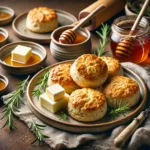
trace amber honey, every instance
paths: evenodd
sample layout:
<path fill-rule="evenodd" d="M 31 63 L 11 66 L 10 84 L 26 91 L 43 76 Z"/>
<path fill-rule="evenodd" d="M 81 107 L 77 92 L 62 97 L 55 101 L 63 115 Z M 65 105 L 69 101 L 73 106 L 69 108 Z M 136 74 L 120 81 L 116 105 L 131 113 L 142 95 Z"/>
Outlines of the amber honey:
<path fill-rule="evenodd" d="M 10 18 L 12 16 L 10 14 L 6 12 L 0 11 L 0 20 L 2 20 Z"/>
<path fill-rule="evenodd" d="M 1 79 L 0 80 L 0 90 L 3 90 L 6 86 L 5 82 Z"/>
<path fill-rule="evenodd" d="M 81 35 L 78 31 L 76 34 L 76 37 L 73 43 L 71 44 L 76 44 L 84 42 L 87 38 L 87 37 L 82 34 Z M 58 39 L 60 38 L 58 37 L 57 36 L 57 41 L 60 41 Z"/>
<path fill-rule="evenodd" d="M 76 38 L 74 42 L 72 43 L 75 44 L 76 44 L 84 42 L 84 41 L 88 38 L 83 35 L 79 33 L 76 33 Z"/>
<path fill-rule="evenodd" d="M 138 26 L 134 32 L 134 35 L 131 35 L 133 39 L 133 40 L 129 48 L 126 48 L 126 49 L 125 53 L 127 54 L 128 53 L 127 57 L 120 58 L 116 56 L 116 49 L 119 43 L 126 38 L 129 34 L 136 18 L 137 17 L 129 16 L 124 16 L 115 20 L 112 26 L 111 41 L 110 46 L 111 44 L 111 49 L 114 56 L 122 62 L 131 61 L 129 62 L 139 63 L 143 62 L 148 57 L 150 44 L 149 26 L 149 22 L 144 18 L 143 18 Z M 129 55 L 128 51 L 132 52 Z"/>
<path fill-rule="evenodd" d="M 5 36 L 1 33 L 0 34 L 0 42 L 4 41 L 5 40 Z"/>
<path fill-rule="evenodd" d="M 8 55 L 4 58 L 4 62 L 9 65 L 17 67 L 24 67 L 36 64 L 36 63 L 40 62 L 41 58 L 40 56 L 34 53 L 32 53 L 32 55 L 26 64 L 19 63 L 17 62 L 11 61 L 11 54 Z"/>

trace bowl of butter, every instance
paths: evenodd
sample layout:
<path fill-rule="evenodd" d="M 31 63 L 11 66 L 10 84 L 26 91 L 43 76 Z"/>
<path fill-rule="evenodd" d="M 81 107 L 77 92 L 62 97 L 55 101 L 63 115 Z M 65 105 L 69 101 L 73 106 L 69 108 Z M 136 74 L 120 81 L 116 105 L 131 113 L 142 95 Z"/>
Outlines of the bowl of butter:
<path fill-rule="evenodd" d="M 32 42 L 25 41 L 21 41 L 19 42 L 15 42 L 8 44 L 4 46 L 0 49 L 0 61 L 2 68 L 12 74 L 14 74 L 21 75 L 30 74 L 37 71 L 44 65 L 47 55 L 47 53 L 44 47 L 39 44 Z"/>

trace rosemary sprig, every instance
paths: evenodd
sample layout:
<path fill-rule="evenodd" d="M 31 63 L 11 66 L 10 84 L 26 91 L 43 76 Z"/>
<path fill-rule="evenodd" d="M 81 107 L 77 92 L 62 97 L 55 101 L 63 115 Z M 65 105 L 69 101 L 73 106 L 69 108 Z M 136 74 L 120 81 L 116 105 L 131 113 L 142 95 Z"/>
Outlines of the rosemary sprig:
<path fill-rule="evenodd" d="M 39 97 L 43 92 L 44 91 L 46 90 L 48 79 L 49 75 L 49 71 L 45 71 L 43 75 L 38 78 L 38 81 L 36 85 L 37 86 L 35 90 L 32 91 L 33 96 L 37 96 L 39 99 Z"/>
<path fill-rule="evenodd" d="M 127 103 L 125 104 L 120 103 L 118 107 L 116 108 L 111 108 L 109 114 L 114 118 L 118 116 L 119 114 L 123 114 L 124 116 L 124 113 L 128 111 L 130 108 L 129 108 Z"/>
<path fill-rule="evenodd" d="M 4 105 L 5 109 L 1 112 L 4 112 L 4 114 L 2 118 L 1 119 L 5 118 L 6 116 L 7 118 L 7 119 L 5 123 L 2 128 L 3 128 L 8 125 L 9 129 L 11 130 L 16 128 L 15 123 L 13 119 L 14 115 L 14 111 L 19 111 L 18 108 L 21 101 L 23 104 L 22 97 L 28 84 L 29 75 L 28 78 L 23 81 L 19 83 L 17 89 L 11 93 L 11 94 L 7 99 L 7 103 Z"/>
<path fill-rule="evenodd" d="M 105 49 L 106 45 L 111 41 L 108 39 L 108 35 L 110 32 L 110 28 L 107 24 L 103 25 L 105 24 L 102 24 L 101 31 L 101 33 L 97 31 L 95 32 L 99 35 L 100 39 L 99 41 L 99 45 L 100 46 L 96 45 L 97 49 L 97 51 L 93 53 L 96 55 L 100 57 L 101 56 L 105 55 L 108 51 L 105 51 Z"/>
<path fill-rule="evenodd" d="M 33 121 L 33 118 L 32 120 L 32 124 L 30 128 L 33 129 L 33 132 L 36 137 L 36 139 L 30 144 L 36 143 L 34 142 L 38 141 L 40 146 L 41 142 L 45 142 L 44 141 L 45 138 L 49 138 L 49 136 L 45 135 L 40 131 L 45 129 L 44 128 L 47 126 L 45 125 L 38 124 Z"/>
<path fill-rule="evenodd" d="M 68 115 L 67 111 L 61 111 L 60 118 L 58 119 L 62 120 L 66 120 L 64 121 L 68 120 Z"/>

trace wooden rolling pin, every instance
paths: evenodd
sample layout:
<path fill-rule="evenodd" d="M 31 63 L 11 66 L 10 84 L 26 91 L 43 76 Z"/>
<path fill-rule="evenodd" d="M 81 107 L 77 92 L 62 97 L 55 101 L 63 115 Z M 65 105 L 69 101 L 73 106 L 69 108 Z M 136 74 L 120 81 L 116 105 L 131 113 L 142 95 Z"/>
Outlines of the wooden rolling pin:
<path fill-rule="evenodd" d="M 125 0 L 99 0 L 97 1 L 80 12 L 79 13 L 78 18 L 79 20 L 85 17 L 95 9 L 99 6 L 102 5 L 106 6 L 105 7 L 105 10 L 102 11 L 93 17 L 91 21 L 91 25 L 87 27 L 88 31 L 89 29 L 90 31 L 95 29 L 103 23 L 107 21 L 112 17 L 118 13 L 124 8 L 125 4 Z"/>

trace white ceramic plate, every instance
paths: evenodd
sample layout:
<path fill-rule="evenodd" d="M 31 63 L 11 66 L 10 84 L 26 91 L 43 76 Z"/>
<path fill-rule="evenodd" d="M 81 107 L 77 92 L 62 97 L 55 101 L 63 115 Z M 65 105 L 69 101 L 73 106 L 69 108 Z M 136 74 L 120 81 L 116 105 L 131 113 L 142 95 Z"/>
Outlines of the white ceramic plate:
<path fill-rule="evenodd" d="M 147 91 L 146 87 L 144 83 L 137 74 L 126 68 L 124 68 L 125 77 L 126 76 L 133 78 L 138 84 L 140 88 L 141 95 L 140 102 L 136 106 L 126 113 L 126 115 L 121 115 L 118 117 L 114 119 L 108 114 L 102 119 L 101 120 L 89 123 L 83 123 L 75 120 L 70 117 L 69 118 L 67 121 L 60 120 L 60 112 L 54 114 L 41 107 L 37 98 L 32 95 L 32 92 L 35 88 L 35 86 L 39 77 L 40 76 L 45 72 L 42 70 L 33 77 L 30 82 L 28 86 L 27 91 L 28 102 L 29 106 L 35 115 L 43 121 L 50 125 L 63 130 L 72 132 L 81 133 L 92 133 L 103 132 L 108 130 L 125 123 L 132 119 L 137 115 L 138 115 L 143 108 L 146 102 L 147 98 Z M 71 63 L 74 61 L 72 60 L 70 61 L 65 61 L 48 67 L 47 70 L 59 64 L 64 63 Z"/>

